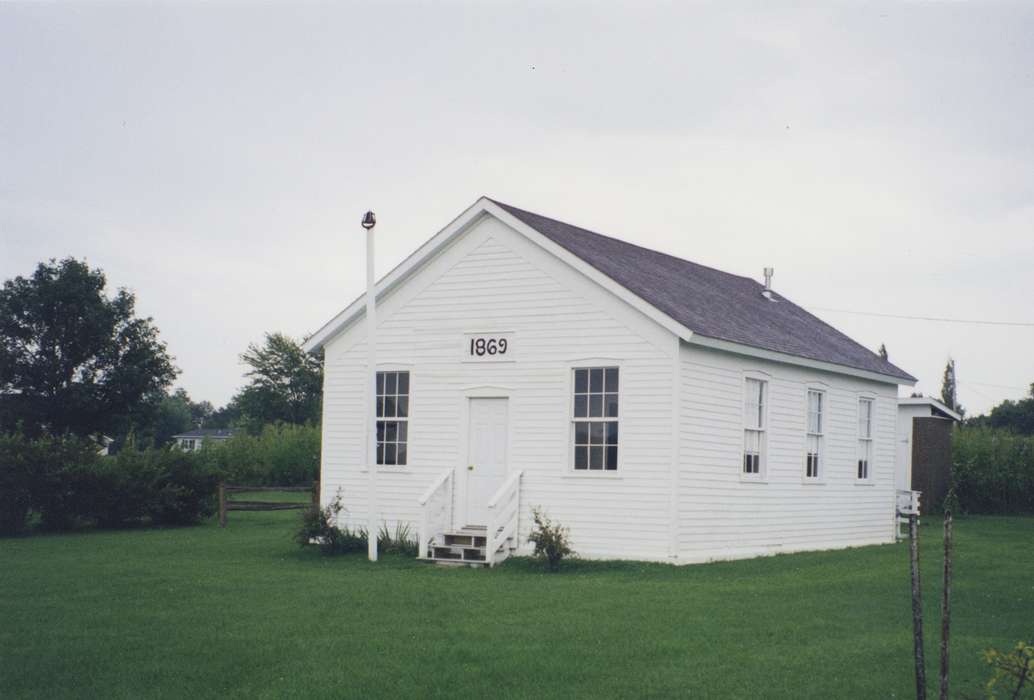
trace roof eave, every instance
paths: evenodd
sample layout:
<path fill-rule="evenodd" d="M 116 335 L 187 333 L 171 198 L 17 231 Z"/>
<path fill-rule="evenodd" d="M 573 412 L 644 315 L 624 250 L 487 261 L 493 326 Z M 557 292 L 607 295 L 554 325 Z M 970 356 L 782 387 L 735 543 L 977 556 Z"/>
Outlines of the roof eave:
<path fill-rule="evenodd" d="M 686 341 L 704 347 L 767 360 L 856 377 L 873 381 L 896 385 L 914 386 L 917 380 L 912 377 L 897 376 L 799 356 L 709 337 L 697 334 Z"/>

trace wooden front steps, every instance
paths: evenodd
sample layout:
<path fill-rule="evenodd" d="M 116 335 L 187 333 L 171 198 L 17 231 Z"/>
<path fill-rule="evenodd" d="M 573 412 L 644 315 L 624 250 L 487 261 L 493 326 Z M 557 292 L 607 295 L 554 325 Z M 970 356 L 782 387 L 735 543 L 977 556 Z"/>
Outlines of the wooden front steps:
<path fill-rule="evenodd" d="M 433 542 L 429 548 L 427 560 L 443 565 L 464 566 L 483 566 L 487 564 L 486 552 L 487 540 L 485 526 L 467 526 L 458 530 L 449 531 L 443 534 L 442 542 Z M 500 549 L 510 546 L 508 541 L 501 544 Z"/>

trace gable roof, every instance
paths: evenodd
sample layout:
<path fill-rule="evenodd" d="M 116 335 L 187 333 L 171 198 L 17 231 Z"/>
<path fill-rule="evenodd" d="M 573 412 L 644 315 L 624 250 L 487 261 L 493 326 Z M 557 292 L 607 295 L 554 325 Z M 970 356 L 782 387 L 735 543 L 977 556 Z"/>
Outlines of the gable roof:
<path fill-rule="evenodd" d="M 749 278 L 726 273 L 483 197 L 376 284 L 378 300 L 407 279 L 428 260 L 485 215 L 495 216 L 572 264 L 691 343 L 766 356 L 791 363 L 795 357 L 825 369 L 848 368 L 866 377 L 912 384 L 916 379 L 775 292 L 772 301 L 762 296 L 763 285 Z M 302 346 L 313 353 L 364 313 L 364 296 L 360 297 L 316 332 Z"/>
<path fill-rule="evenodd" d="M 631 291 L 698 335 L 914 381 L 913 377 L 774 291 L 770 301 L 762 295 L 763 285 L 752 279 L 724 272 L 555 220 L 496 201 L 501 208 Z"/>

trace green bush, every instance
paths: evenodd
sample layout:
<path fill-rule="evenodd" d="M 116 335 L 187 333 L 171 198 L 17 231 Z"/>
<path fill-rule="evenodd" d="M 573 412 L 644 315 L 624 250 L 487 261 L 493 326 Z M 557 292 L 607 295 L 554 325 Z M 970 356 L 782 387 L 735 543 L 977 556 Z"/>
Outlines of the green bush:
<path fill-rule="evenodd" d="M 962 512 L 990 514 L 1034 514 L 1034 436 L 1022 436 L 983 427 L 964 427 L 954 430 L 952 447 L 953 461 L 953 486 Z"/>
<path fill-rule="evenodd" d="M 536 507 L 533 511 L 534 528 L 529 537 L 529 542 L 534 543 L 534 556 L 545 563 L 548 571 L 553 572 L 558 571 L 563 558 L 574 555 L 569 542 L 570 533 L 568 528 L 558 523 L 553 523 L 549 517 L 545 515 L 541 509 Z"/>
<path fill-rule="evenodd" d="M 367 541 L 366 532 L 361 529 L 353 531 L 347 527 L 341 528 L 337 526 L 339 516 L 344 510 L 339 492 L 333 501 L 324 508 L 309 508 L 303 511 L 302 523 L 295 536 L 295 541 L 302 547 L 316 544 L 322 554 L 329 555 L 363 551 L 367 550 Z"/>
<path fill-rule="evenodd" d="M 228 483 L 247 485 L 307 485 L 319 478 L 321 438 L 319 426 L 309 425 L 273 424 L 264 427 L 259 435 L 240 433 L 220 443 L 205 443 L 201 453 L 213 468 L 224 474 Z"/>
<path fill-rule="evenodd" d="M 117 527 L 146 522 L 157 524 L 189 524 L 213 513 L 219 474 L 198 454 L 164 450 L 139 450 L 131 443 L 115 456 L 100 456 L 93 442 L 67 438 L 44 437 L 33 441 L 19 435 L 0 436 L 0 533 L 11 534 L 25 528 L 30 512 L 38 512 L 42 528 L 54 530 L 66 530 L 82 525 Z"/>
<path fill-rule="evenodd" d="M 30 460 L 27 454 L 29 445 L 22 437 L 13 435 L 0 435 L 0 535 L 16 534 L 25 528 L 30 510 L 32 501 L 30 488 L 29 469 Z"/>

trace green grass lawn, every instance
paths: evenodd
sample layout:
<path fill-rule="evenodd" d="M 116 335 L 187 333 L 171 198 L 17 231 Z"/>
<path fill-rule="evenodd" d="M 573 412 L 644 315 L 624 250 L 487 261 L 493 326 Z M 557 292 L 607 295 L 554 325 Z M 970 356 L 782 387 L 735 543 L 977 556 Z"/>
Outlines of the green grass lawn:
<path fill-rule="evenodd" d="M 451 697 L 664 697 L 678 695 L 725 697 L 909 697 L 913 692 L 907 550 L 904 544 L 685 567 L 626 563 L 575 563 L 558 575 L 543 574 L 531 561 L 511 560 L 496 570 L 448 569 L 392 557 L 371 565 L 361 556 L 325 558 L 290 541 L 299 512 L 230 513 L 230 526 L 35 536 L 0 540 L 0 697 Z M 989 646 L 1007 647 L 1034 636 L 1034 518 L 968 518 L 957 522 L 953 640 L 953 690 L 976 696 L 989 674 L 978 655 Z M 922 529 L 929 674 L 934 683 L 939 633 L 940 530 L 932 521 Z"/>

